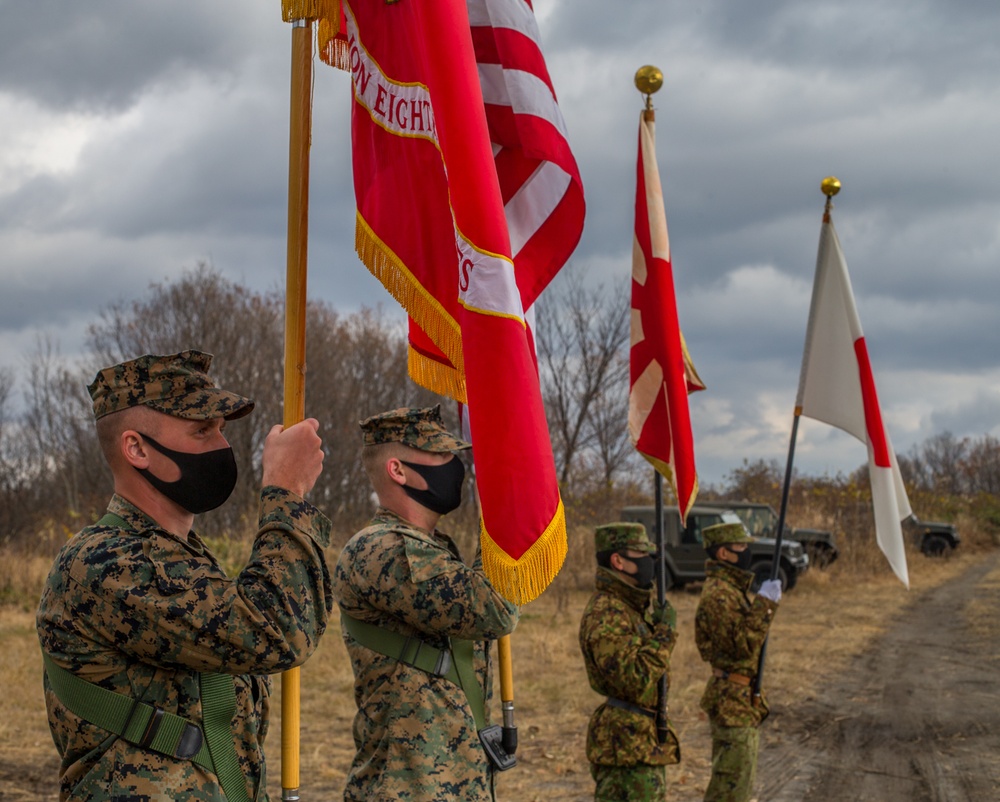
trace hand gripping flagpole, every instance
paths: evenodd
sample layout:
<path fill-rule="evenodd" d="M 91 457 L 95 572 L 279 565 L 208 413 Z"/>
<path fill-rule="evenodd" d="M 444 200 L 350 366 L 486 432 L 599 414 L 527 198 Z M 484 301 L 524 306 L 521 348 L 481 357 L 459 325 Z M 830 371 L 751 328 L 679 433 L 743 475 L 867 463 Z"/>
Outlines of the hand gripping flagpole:
<path fill-rule="evenodd" d="M 790 486 L 798 427 L 802 409 L 797 405 L 794 410 L 790 440 L 775 539 L 775 546 L 770 575 L 771 580 L 777 579 L 780 561 L 782 543 Z M 826 197 L 823 219 L 824 223 L 829 221 L 833 197 L 841 190 L 841 183 L 836 177 L 830 176 L 821 181 L 821 190 Z M 757 673 L 753 685 L 753 694 L 758 697 L 761 695 L 762 677 L 766 657 L 767 639 L 765 638 L 760 654 Z"/>
<path fill-rule="evenodd" d="M 289 138 L 288 209 L 284 351 L 284 368 L 283 423 L 286 428 L 303 421 L 305 413 L 305 336 L 307 268 L 309 178 L 309 152 L 311 136 L 312 50 L 313 20 L 320 16 L 319 3 L 300 0 L 282 0 L 283 19 L 292 25 Z M 300 669 L 296 667 L 281 673 L 281 771 L 282 801 L 295 802 L 300 799 Z"/>
<path fill-rule="evenodd" d="M 654 469 L 655 511 L 655 543 L 657 551 L 656 569 L 657 603 L 662 607 L 666 600 L 666 574 L 663 517 L 662 484 L 662 475 Z M 634 77 L 635 86 L 645 97 L 645 108 L 644 115 L 647 122 L 654 122 L 655 116 L 651 96 L 661 88 L 663 83 L 663 73 L 653 65 L 646 65 L 638 69 Z M 668 719 L 668 690 L 666 673 L 659 678 L 657 685 L 658 694 L 655 724 L 658 743 L 665 744 L 669 738 Z"/>

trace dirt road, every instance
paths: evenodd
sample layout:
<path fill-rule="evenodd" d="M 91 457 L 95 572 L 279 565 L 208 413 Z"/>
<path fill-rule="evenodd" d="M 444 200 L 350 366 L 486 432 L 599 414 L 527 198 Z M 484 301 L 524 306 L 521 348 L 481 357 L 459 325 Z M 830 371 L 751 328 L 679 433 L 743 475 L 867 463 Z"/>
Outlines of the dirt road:
<path fill-rule="evenodd" d="M 989 802 L 1000 799 L 1000 557 L 993 552 L 963 575 L 914 599 L 872 650 L 860 656 L 842 678 L 816 690 L 815 698 L 797 703 L 794 708 L 776 711 L 776 726 L 764 725 L 757 795 L 760 802 Z"/>

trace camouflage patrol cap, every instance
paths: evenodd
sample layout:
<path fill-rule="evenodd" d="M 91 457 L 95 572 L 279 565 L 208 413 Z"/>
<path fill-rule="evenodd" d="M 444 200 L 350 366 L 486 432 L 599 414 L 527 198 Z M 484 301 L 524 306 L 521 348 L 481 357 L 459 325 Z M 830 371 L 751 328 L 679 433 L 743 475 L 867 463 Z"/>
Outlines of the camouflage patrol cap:
<path fill-rule="evenodd" d="M 620 551 L 631 550 L 655 554 L 656 548 L 648 539 L 645 526 L 641 523 L 635 522 L 616 522 L 598 526 L 595 533 L 595 546 L 596 552 Z"/>
<path fill-rule="evenodd" d="M 720 523 L 702 529 L 702 535 L 703 545 L 706 549 L 717 546 L 743 542 L 748 543 L 756 541 L 742 523 Z"/>
<path fill-rule="evenodd" d="M 471 444 L 456 437 L 445 429 L 440 412 L 440 405 L 427 408 L 400 408 L 377 414 L 360 422 L 363 438 L 363 445 L 368 446 L 396 442 L 423 451 L 436 453 L 453 452 L 471 448 Z"/>
<path fill-rule="evenodd" d="M 145 406 L 172 416 L 192 420 L 206 420 L 218 418 L 233 420 L 249 414 L 254 407 L 255 401 L 217 387 L 207 373 L 213 356 L 196 350 L 187 350 L 171 355 L 146 355 L 100 370 L 88 388 L 92 399 L 95 419 L 132 407 Z"/>

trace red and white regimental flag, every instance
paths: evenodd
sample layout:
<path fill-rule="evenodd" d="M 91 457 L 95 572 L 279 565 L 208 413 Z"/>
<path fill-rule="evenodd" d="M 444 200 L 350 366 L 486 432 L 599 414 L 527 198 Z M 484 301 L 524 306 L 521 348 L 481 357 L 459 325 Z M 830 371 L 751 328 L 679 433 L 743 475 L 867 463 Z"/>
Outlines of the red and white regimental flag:
<path fill-rule="evenodd" d="M 687 394 L 705 388 L 689 357 L 679 323 L 663 197 L 655 153 L 655 134 L 652 114 L 644 111 L 640 116 L 633 254 L 630 367 L 629 429 L 633 445 L 672 485 L 683 521 L 693 504 L 698 490 L 694 448 Z"/>
<path fill-rule="evenodd" d="M 867 445 L 877 542 L 900 581 L 909 586 L 901 523 L 911 512 L 905 488 L 881 413 L 874 378 L 846 264 L 831 217 L 827 211 L 822 224 L 810 312 L 796 404 L 796 413 L 824 422 L 848 432 Z"/>
<path fill-rule="evenodd" d="M 566 553 L 565 523 L 542 401 L 532 339 L 524 313 L 570 255 L 581 235 L 584 209 L 582 187 L 541 53 L 531 5 L 521 0 L 445 0 L 385 4 L 383 0 L 343 0 L 343 31 L 331 47 L 321 46 L 325 59 L 351 71 L 354 96 L 352 119 L 354 177 L 357 206 L 356 247 L 362 260 L 412 318 L 409 368 L 413 378 L 433 390 L 467 403 L 483 519 L 481 535 L 484 568 L 500 592 L 520 604 L 537 597 L 558 572 Z"/>

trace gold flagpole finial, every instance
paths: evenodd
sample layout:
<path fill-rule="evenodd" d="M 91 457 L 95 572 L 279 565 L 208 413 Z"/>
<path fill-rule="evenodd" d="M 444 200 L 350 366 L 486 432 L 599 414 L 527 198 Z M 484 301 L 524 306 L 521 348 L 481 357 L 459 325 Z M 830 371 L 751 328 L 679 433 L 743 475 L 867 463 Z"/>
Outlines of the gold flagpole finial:
<path fill-rule="evenodd" d="M 839 193 L 841 186 L 841 182 L 835 176 L 827 176 L 821 183 L 821 191 L 829 198 L 831 198 Z"/>
<path fill-rule="evenodd" d="M 834 196 L 838 194 L 841 188 L 841 182 L 835 176 L 828 176 L 821 181 L 821 189 L 823 193 L 827 198 L 824 210 L 824 222 L 829 222 L 830 218 L 830 212 L 832 208 L 832 200 Z"/>
<path fill-rule="evenodd" d="M 662 71 L 657 67 L 650 65 L 646 65 L 639 68 L 635 74 L 634 78 L 634 82 L 637 89 L 646 96 L 646 110 L 652 110 L 651 95 L 656 92 L 662 87 L 664 79 Z"/>

